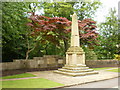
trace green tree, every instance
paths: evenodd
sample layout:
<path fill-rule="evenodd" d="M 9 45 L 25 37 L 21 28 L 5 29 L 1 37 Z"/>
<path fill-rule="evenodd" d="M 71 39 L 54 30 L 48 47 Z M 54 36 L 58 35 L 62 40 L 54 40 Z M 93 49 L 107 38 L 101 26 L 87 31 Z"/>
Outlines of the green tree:
<path fill-rule="evenodd" d="M 38 4 L 38 3 L 22 2 L 2 2 L 2 57 L 3 55 L 2 60 L 5 61 L 12 61 L 12 59 L 23 58 L 27 57 L 26 56 L 25 52 L 27 52 L 27 48 L 28 48 L 26 44 L 27 36 L 26 36 L 28 32 L 28 27 L 26 25 L 29 20 L 28 21 L 28 16 L 29 16 L 28 12 L 34 12 L 36 11 L 36 7 Z M 34 5 L 31 5 L 32 4 Z"/>
<path fill-rule="evenodd" d="M 32 27 L 33 31 L 31 35 L 31 36 L 36 37 L 36 36 L 41 37 L 42 37 L 40 41 L 42 43 L 44 42 L 46 47 L 45 46 L 46 53 L 47 55 L 48 53 L 46 49 L 47 48 L 48 50 L 49 44 L 51 43 L 61 48 L 62 50 L 63 44 L 60 43 L 63 42 L 65 44 L 65 41 L 69 42 L 68 41 L 70 40 L 71 24 L 71 20 L 70 22 L 67 18 L 59 17 L 52 17 L 52 18 L 44 16 L 34 15 L 35 14 L 31 15 L 29 19 L 31 20 L 31 22 L 27 24 L 27 25 Z M 96 22 L 90 19 L 86 19 L 82 20 L 83 21 L 78 20 L 78 25 L 80 32 L 79 30 L 80 34 L 81 42 L 80 44 L 81 46 L 86 45 L 93 46 L 91 45 L 95 44 L 96 39 L 98 35 L 98 33 L 96 33 L 96 25 L 95 27 Z M 65 53 L 66 52 L 68 48 L 64 45 L 64 46 L 63 52 Z M 55 47 L 54 47 L 52 48 L 57 48 Z M 68 42 L 67 44 L 69 44 Z"/>
<path fill-rule="evenodd" d="M 77 13 L 79 20 L 82 20 L 86 18 L 92 18 L 94 15 L 96 11 L 99 7 L 101 4 L 102 3 L 98 1 L 95 1 L 91 2 L 56 2 L 50 3 L 44 2 L 42 5 L 42 6 L 44 9 L 45 14 L 43 15 L 51 17 L 57 17 L 55 16 L 60 17 L 65 17 L 69 20 L 71 20 L 70 14 L 71 15 L 75 12 Z"/>
<path fill-rule="evenodd" d="M 23 7 L 24 7 L 26 6 L 22 3 L 18 3 L 14 2 L 16 3 L 12 2 L 13 3 L 7 2 L 3 2 L 2 5 L 2 54 L 3 58 L 2 59 L 7 61 L 8 59 L 11 60 L 14 58 L 22 58 L 24 57 L 25 47 L 23 44 L 24 42 L 24 35 L 26 28 L 26 26 L 24 24 L 26 23 L 27 19 L 25 16 L 25 12 L 24 14 L 25 11 Z"/>
<path fill-rule="evenodd" d="M 59 3 L 61 2 L 55 3 L 37 2 L 3 2 L 2 5 L 2 51 L 3 61 L 11 60 L 16 58 L 23 58 L 27 57 L 28 59 L 28 55 L 30 52 L 30 58 L 32 58 L 34 56 L 40 56 L 43 54 L 52 54 L 51 50 L 53 48 L 55 48 L 55 52 L 53 54 L 58 53 L 61 51 L 66 50 L 68 50 L 67 49 L 69 45 L 69 40 L 60 41 L 61 44 L 63 44 L 63 47 L 66 47 L 61 49 L 57 46 L 52 45 L 52 43 L 48 42 L 44 43 L 40 43 L 39 40 L 41 39 L 41 35 L 33 38 L 33 36 L 31 39 L 31 33 L 32 29 L 28 28 L 26 25 L 27 21 L 28 23 L 29 21 L 27 17 L 31 14 L 26 12 L 34 12 L 33 14 L 35 15 L 36 10 L 41 9 L 41 7 L 44 11 L 44 15 L 47 16 L 54 17 L 65 17 L 69 20 L 71 20 L 70 14 L 71 15 L 75 12 L 80 16 L 78 16 L 80 20 L 83 20 L 83 18 L 89 18 L 93 16 L 97 8 L 99 7 L 100 3 L 101 2 L 91 2 L 87 3 L 83 2 L 79 3 L 75 2 L 69 2 Z M 80 4 L 80 6 L 78 6 L 76 5 Z M 63 55 L 63 53 L 62 53 L 59 55 Z M 37 42 L 37 46 L 36 44 Z"/>
<path fill-rule="evenodd" d="M 80 20 L 82 20 L 86 18 L 91 18 L 95 15 L 94 14 L 101 4 L 102 3 L 98 1 L 94 1 L 92 2 L 56 2 L 50 3 L 44 2 L 42 5 L 42 6 L 44 9 L 44 13 L 43 15 L 50 17 L 64 17 L 68 19 L 69 20 L 71 20 L 70 14 L 71 15 L 75 12 L 77 13 L 79 21 Z M 64 42 L 60 42 L 63 43 L 63 47 L 64 47 L 66 53 L 67 48 L 69 47 L 69 42 L 71 41 L 67 40 L 62 41 Z"/>
<path fill-rule="evenodd" d="M 115 8 L 112 9 L 112 7 L 107 17 L 106 18 L 105 22 L 101 23 L 99 26 L 100 29 L 99 30 L 100 35 L 99 38 L 99 43 L 100 45 L 96 47 L 96 53 L 97 53 L 99 58 L 113 58 L 115 53 L 119 51 L 116 50 L 118 50 L 116 46 L 117 45 L 120 43 L 120 40 L 118 40 L 118 37 L 120 37 L 120 35 L 118 31 L 118 21 Z"/>

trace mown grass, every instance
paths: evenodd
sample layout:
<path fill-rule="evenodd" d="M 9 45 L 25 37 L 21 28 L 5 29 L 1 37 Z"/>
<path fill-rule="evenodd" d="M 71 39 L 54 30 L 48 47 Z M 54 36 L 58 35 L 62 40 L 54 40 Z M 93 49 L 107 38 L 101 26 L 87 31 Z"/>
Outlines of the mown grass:
<path fill-rule="evenodd" d="M 62 84 L 55 82 L 42 78 L 38 78 L 36 79 L 29 79 L 19 80 L 9 81 L 11 80 L 7 81 L 2 81 L 2 88 L 50 88 L 59 86 L 63 86 L 65 84 Z"/>
<path fill-rule="evenodd" d="M 100 70 L 109 69 L 113 67 L 103 67 L 101 68 L 92 68 L 90 69 L 96 70 Z"/>
<path fill-rule="evenodd" d="M 0 77 L 0 79 L 8 79 L 21 78 L 31 77 L 35 77 L 37 76 L 29 73 L 22 73 L 24 74 L 20 74 L 8 76 Z"/>
<path fill-rule="evenodd" d="M 107 70 L 107 71 L 116 72 L 120 72 L 120 69 L 116 68 L 118 69 Z"/>

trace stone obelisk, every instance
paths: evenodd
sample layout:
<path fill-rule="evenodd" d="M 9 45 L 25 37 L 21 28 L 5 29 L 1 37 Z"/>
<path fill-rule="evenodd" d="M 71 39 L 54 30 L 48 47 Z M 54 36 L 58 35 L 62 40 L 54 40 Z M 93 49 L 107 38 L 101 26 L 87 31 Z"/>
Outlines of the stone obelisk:
<path fill-rule="evenodd" d="M 74 46 L 79 47 L 79 43 L 80 45 L 79 40 L 79 35 L 78 26 L 77 15 L 74 13 L 72 16 L 72 26 L 71 39 L 71 47 Z"/>
<path fill-rule="evenodd" d="M 73 66 L 84 65 L 85 63 L 85 52 L 83 52 L 83 50 L 80 46 L 79 32 L 78 27 L 78 22 L 76 13 L 75 12 L 72 16 L 72 24 L 71 39 L 71 45 L 69 49 L 67 50 L 66 55 L 66 65 Z"/>
<path fill-rule="evenodd" d="M 89 69 L 89 67 L 86 67 L 85 62 L 85 53 L 81 47 L 80 46 L 79 32 L 78 27 L 78 21 L 76 13 L 75 12 L 72 16 L 72 24 L 71 39 L 71 45 L 67 51 L 66 54 L 66 62 L 65 66 L 60 69 L 59 69 L 55 71 L 54 72 L 66 75 L 73 76 L 80 76 L 92 74 L 97 74 L 98 72 L 92 70 L 94 69 Z"/>

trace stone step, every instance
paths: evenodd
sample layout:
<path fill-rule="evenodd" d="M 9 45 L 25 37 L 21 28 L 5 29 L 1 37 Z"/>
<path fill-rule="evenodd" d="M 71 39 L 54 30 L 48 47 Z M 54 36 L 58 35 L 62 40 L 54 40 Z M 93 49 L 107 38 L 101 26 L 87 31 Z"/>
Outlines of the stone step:
<path fill-rule="evenodd" d="M 58 69 L 58 71 L 69 72 L 74 73 L 87 72 L 93 71 L 93 69 L 88 69 L 80 70 L 76 70 L 64 69 Z"/>
<path fill-rule="evenodd" d="M 62 67 L 63 69 L 76 70 L 84 70 L 90 68 L 88 67 Z"/>
<path fill-rule="evenodd" d="M 87 75 L 98 74 L 98 72 L 96 71 L 87 72 L 81 73 L 72 73 L 60 71 L 57 70 L 53 72 L 57 73 L 70 76 L 75 76 L 73 77 L 78 76 L 83 76 Z"/>
<path fill-rule="evenodd" d="M 81 64 L 78 64 L 74 65 L 65 65 L 65 67 L 86 67 L 86 65 Z"/>

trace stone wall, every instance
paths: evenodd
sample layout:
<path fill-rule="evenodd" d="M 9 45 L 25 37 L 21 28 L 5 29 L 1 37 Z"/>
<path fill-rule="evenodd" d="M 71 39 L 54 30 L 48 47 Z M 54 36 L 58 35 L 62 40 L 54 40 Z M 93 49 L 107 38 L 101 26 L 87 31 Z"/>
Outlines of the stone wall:
<path fill-rule="evenodd" d="M 34 57 L 33 59 L 25 60 L 24 59 L 18 60 L 13 60 L 13 62 L 10 62 L 0 63 L 1 66 L 2 64 L 2 69 L 0 69 L 4 71 L 5 70 L 9 70 L 22 69 L 26 69 L 41 68 L 49 68 L 58 67 L 62 67 L 65 63 L 65 59 L 62 57 L 55 55 L 46 55 L 42 57 Z"/>
<path fill-rule="evenodd" d="M 0 70 L 9 70 L 24 69 L 34 69 L 32 68 L 42 69 L 49 68 L 47 69 L 52 68 L 58 68 L 64 66 L 65 62 L 65 58 L 55 55 L 46 55 L 42 57 L 34 57 L 33 59 L 25 60 L 23 59 L 19 60 L 15 60 L 12 62 L 10 62 L 0 63 L 1 66 L 2 64 L 2 68 L 0 68 Z M 118 65 L 118 61 L 114 60 L 86 60 L 86 65 L 89 67 L 117 67 Z"/>
<path fill-rule="evenodd" d="M 120 62 L 119 62 L 116 60 L 86 60 L 86 65 L 92 68 L 99 67 L 116 67 L 120 66 Z"/>

